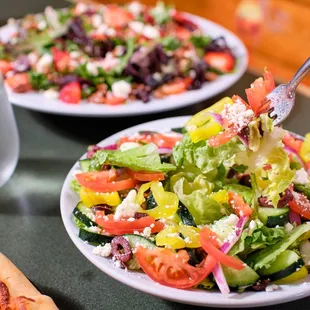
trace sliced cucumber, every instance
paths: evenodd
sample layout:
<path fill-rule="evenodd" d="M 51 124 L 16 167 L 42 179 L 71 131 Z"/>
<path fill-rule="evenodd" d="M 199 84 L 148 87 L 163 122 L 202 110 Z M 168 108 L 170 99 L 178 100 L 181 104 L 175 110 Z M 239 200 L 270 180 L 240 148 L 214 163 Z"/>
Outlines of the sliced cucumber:
<path fill-rule="evenodd" d="M 304 266 L 304 263 L 302 259 L 296 253 L 296 252 L 289 250 L 285 250 L 285 251 L 281 253 L 271 265 L 267 268 L 263 268 L 257 271 L 262 276 L 271 280 L 272 281 L 276 281 L 285 278 L 299 270 L 300 268 Z"/>
<path fill-rule="evenodd" d="M 298 192 L 303 193 L 309 200 L 310 198 L 310 187 L 306 185 L 298 184 L 294 184 L 294 190 L 296 190 Z"/>
<path fill-rule="evenodd" d="M 91 208 L 87 207 L 80 201 L 77 205 L 73 211 L 73 215 L 81 222 L 87 227 L 98 226 L 92 219 L 93 215 L 92 210 Z"/>
<path fill-rule="evenodd" d="M 161 163 L 171 163 L 171 154 L 160 154 L 160 157 Z"/>
<path fill-rule="evenodd" d="M 244 288 L 252 285 L 256 283 L 260 277 L 259 276 L 252 268 L 247 265 L 243 270 L 239 271 L 232 268 L 227 267 L 223 265 L 222 267 L 228 285 L 232 288 Z"/>
<path fill-rule="evenodd" d="M 83 160 L 79 160 L 80 169 L 84 172 L 88 172 L 89 170 L 90 165 L 91 161 L 90 159 L 85 159 Z"/>
<path fill-rule="evenodd" d="M 153 242 L 146 238 L 142 236 L 134 234 L 125 234 L 124 236 L 128 241 L 130 245 L 131 248 L 135 248 L 139 245 L 140 245 L 146 248 L 150 249 L 157 248 L 155 244 Z"/>
<path fill-rule="evenodd" d="M 196 227 L 197 226 L 195 222 L 193 217 L 186 206 L 184 206 L 180 201 L 179 204 L 178 208 L 177 213 L 181 220 L 183 224 L 188 226 L 192 226 Z"/>
<path fill-rule="evenodd" d="M 303 259 L 305 263 L 306 267 L 310 268 L 310 241 L 308 240 L 303 240 L 300 245 L 300 252 Z"/>
<path fill-rule="evenodd" d="M 91 244 L 94 245 L 99 245 L 107 243 L 110 243 L 113 237 L 100 234 L 95 232 L 89 231 L 89 229 L 86 229 L 80 228 L 79 233 L 79 238 L 84 241 L 86 241 Z"/>
<path fill-rule="evenodd" d="M 147 199 L 146 205 L 146 209 L 149 210 L 154 208 L 157 207 L 157 204 L 152 193 L 153 192 L 151 192 Z"/>
<path fill-rule="evenodd" d="M 289 208 L 274 208 L 260 207 L 258 211 L 258 215 L 260 220 L 268 227 L 274 227 L 278 225 L 281 226 L 288 222 Z"/>

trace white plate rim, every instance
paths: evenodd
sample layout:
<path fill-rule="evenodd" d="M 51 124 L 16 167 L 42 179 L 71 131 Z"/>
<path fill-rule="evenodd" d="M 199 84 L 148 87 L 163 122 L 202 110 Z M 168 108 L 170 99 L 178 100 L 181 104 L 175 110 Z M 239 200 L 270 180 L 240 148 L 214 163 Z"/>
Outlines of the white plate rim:
<path fill-rule="evenodd" d="M 140 101 L 135 101 L 119 106 L 111 106 L 96 104 L 85 103 L 85 101 L 78 105 L 61 103 L 59 100 L 51 100 L 44 97 L 42 93 L 38 92 L 31 92 L 23 94 L 14 93 L 6 86 L 9 99 L 14 105 L 36 111 L 53 114 L 75 116 L 100 117 L 121 117 L 157 113 L 182 108 L 209 99 L 226 90 L 238 81 L 247 69 L 248 61 L 248 53 L 246 48 L 240 39 L 229 30 L 205 18 L 193 14 L 185 13 L 202 28 L 205 33 L 208 28 L 213 38 L 222 34 L 227 40 L 230 46 L 235 49 L 236 55 L 238 59 L 237 65 L 234 73 L 223 75 L 213 82 L 205 83 L 201 89 L 189 91 L 185 93 L 171 96 L 161 99 L 154 99 L 145 104 Z"/>
<path fill-rule="evenodd" d="M 75 196 L 76 203 L 78 200 L 77 196 L 70 188 L 70 182 L 72 178 L 74 170 L 79 166 L 77 162 L 69 172 L 65 180 L 61 191 L 60 204 L 61 214 L 64 225 L 67 232 L 73 242 L 83 255 L 92 263 L 102 271 L 113 278 L 131 287 L 146 293 L 165 299 L 182 303 L 203 306 L 223 308 L 239 308 L 264 306 L 283 303 L 299 299 L 310 296 L 310 274 L 306 281 L 301 281 L 299 285 L 286 285 L 275 291 L 269 293 L 265 292 L 248 292 L 240 294 L 232 293 L 227 297 L 223 296 L 220 292 L 213 292 L 198 290 L 180 290 L 162 286 L 155 283 L 145 275 L 133 272 L 126 272 L 113 265 L 111 259 L 107 259 L 93 255 L 92 252 L 93 247 L 82 242 L 78 237 L 77 233 L 78 231 L 73 222 L 72 217 L 72 211 L 74 207 L 72 200 Z M 126 134 L 134 133 L 140 130 L 158 130 L 162 131 L 169 130 L 174 127 L 179 127 L 185 124 L 190 116 L 180 116 L 152 121 L 128 128 L 117 133 L 101 141 L 98 145 L 106 145 L 114 143 L 120 137 Z"/>

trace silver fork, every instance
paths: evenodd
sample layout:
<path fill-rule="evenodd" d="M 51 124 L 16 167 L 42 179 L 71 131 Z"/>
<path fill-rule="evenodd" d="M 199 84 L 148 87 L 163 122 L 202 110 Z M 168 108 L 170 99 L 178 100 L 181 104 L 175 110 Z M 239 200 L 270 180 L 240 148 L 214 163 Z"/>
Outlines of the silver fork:
<path fill-rule="evenodd" d="M 282 123 L 288 116 L 292 110 L 294 106 L 295 102 L 295 97 L 296 89 L 299 84 L 308 73 L 310 70 L 310 56 L 299 69 L 294 76 L 290 82 L 286 84 L 282 84 L 278 86 L 267 96 L 262 105 L 262 106 L 266 106 L 266 104 L 270 102 L 270 109 L 268 110 L 268 114 L 273 120 L 274 125 L 278 125 Z"/>

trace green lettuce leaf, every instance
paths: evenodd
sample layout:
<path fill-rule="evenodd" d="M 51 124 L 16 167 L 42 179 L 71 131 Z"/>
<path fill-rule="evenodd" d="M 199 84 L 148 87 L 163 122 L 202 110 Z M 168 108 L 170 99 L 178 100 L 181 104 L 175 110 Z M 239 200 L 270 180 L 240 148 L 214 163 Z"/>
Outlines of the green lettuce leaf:
<path fill-rule="evenodd" d="M 294 228 L 289 234 L 286 234 L 282 240 L 261 250 L 250 255 L 247 259 L 247 262 L 255 271 L 264 267 L 268 268 L 273 261 L 277 258 L 277 256 L 287 249 L 298 239 L 304 234 L 310 231 L 310 227 L 309 223 L 305 223 Z"/>
<path fill-rule="evenodd" d="M 261 139 L 259 147 L 256 152 L 250 151 L 239 153 L 236 159 L 236 163 L 248 166 L 246 173 L 251 174 L 251 179 L 254 184 L 255 182 L 256 189 L 255 191 L 258 199 L 259 196 L 265 196 L 270 200 L 273 206 L 276 206 L 280 198 L 280 194 L 286 189 L 292 181 L 296 173 L 292 169 L 291 171 L 289 158 L 282 146 L 282 138 L 285 132 L 282 128 L 275 127 L 272 132 L 264 132 L 263 138 Z M 265 171 L 264 166 L 267 164 L 271 165 L 271 169 Z"/>
<path fill-rule="evenodd" d="M 247 257 L 251 253 L 260 249 L 262 249 L 268 246 L 273 245 L 280 241 L 285 237 L 286 233 L 284 227 L 272 228 L 268 228 L 264 226 L 259 220 L 255 220 L 255 228 L 253 229 L 248 228 L 243 231 L 241 237 L 231 250 L 229 254 L 232 255 L 238 255 L 243 258 Z"/>
<path fill-rule="evenodd" d="M 174 165 L 166 163 L 161 163 L 160 157 L 158 153 L 156 145 L 152 144 L 147 144 L 142 146 L 123 151 L 104 150 L 96 152 L 96 153 L 91 160 L 91 166 L 93 170 L 96 170 L 104 164 L 109 164 L 113 166 L 124 167 L 137 171 L 165 172 L 165 173 L 176 169 Z"/>
<path fill-rule="evenodd" d="M 200 225 L 203 224 L 208 224 L 212 223 L 220 218 L 227 213 L 226 209 L 219 203 L 208 196 L 212 191 L 213 185 L 207 181 L 207 179 L 202 175 L 197 176 L 193 181 L 189 181 L 181 172 L 171 178 L 171 189 L 175 192 L 182 203 L 186 206 L 193 217 L 196 224 Z"/>
<path fill-rule="evenodd" d="M 81 186 L 76 179 L 73 179 L 70 184 L 70 188 L 74 191 L 78 193 L 79 193 Z"/>
<path fill-rule="evenodd" d="M 198 168 L 202 174 L 208 175 L 210 180 L 214 179 L 218 174 L 218 169 L 222 164 L 226 167 L 230 167 L 234 164 L 235 156 L 238 152 L 244 151 L 245 149 L 244 145 L 237 139 L 233 139 L 221 146 L 215 148 L 208 145 L 206 141 L 201 141 L 197 143 L 193 143 L 190 138 L 188 134 L 185 134 L 182 141 L 174 148 L 173 154 L 176 165 L 185 169 L 190 169 L 186 167 L 189 166 Z"/>

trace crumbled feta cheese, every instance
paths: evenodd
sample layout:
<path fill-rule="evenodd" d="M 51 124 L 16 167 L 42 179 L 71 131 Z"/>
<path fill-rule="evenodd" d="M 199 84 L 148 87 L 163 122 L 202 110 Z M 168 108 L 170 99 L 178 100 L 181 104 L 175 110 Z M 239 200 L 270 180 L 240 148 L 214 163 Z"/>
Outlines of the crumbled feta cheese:
<path fill-rule="evenodd" d="M 155 226 L 154 222 L 153 224 L 150 225 L 150 228 L 154 228 Z"/>
<path fill-rule="evenodd" d="M 101 229 L 100 228 L 96 226 L 91 226 L 93 227 L 89 227 L 88 230 L 91 232 L 99 234 L 101 233 Z"/>
<path fill-rule="evenodd" d="M 57 90 L 53 89 L 49 89 L 45 91 L 44 90 L 43 95 L 44 97 L 51 100 L 56 100 L 58 98 L 59 94 L 59 92 Z"/>
<path fill-rule="evenodd" d="M 127 196 L 116 209 L 115 212 L 114 217 L 117 221 L 118 220 L 125 217 L 131 218 L 129 217 L 134 217 L 135 213 L 140 209 L 139 203 L 138 205 L 135 201 L 137 193 L 135 190 L 131 190 L 128 194 Z"/>
<path fill-rule="evenodd" d="M 186 58 L 192 59 L 196 59 L 197 57 L 196 51 L 194 50 L 187 50 L 185 51 L 183 56 Z"/>
<path fill-rule="evenodd" d="M 294 228 L 294 226 L 290 223 L 286 223 L 284 226 L 285 230 L 287 233 L 291 232 Z"/>
<path fill-rule="evenodd" d="M 116 30 L 112 28 L 108 28 L 106 32 L 106 35 L 111 36 L 109 37 L 114 37 L 116 34 Z"/>
<path fill-rule="evenodd" d="M 12 20 L 13 21 L 4 26 L 0 28 L 0 41 L 5 44 L 9 42 L 10 42 L 11 38 L 18 32 L 18 28 L 15 20 L 13 18 Z M 12 19 L 8 20 L 10 21 Z"/>
<path fill-rule="evenodd" d="M 121 262 L 119 260 L 115 260 L 114 263 L 114 264 L 117 268 L 121 268 L 122 266 Z"/>
<path fill-rule="evenodd" d="M 87 11 L 88 10 L 88 6 L 85 4 L 81 2 L 78 2 L 75 8 L 75 12 L 77 15 L 81 15 Z"/>
<path fill-rule="evenodd" d="M 269 285 L 268 285 L 265 290 L 267 292 L 271 292 L 280 288 L 278 287 L 280 286 L 273 284 Z"/>
<path fill-rule="evenodd" d="M 306 172 L 304 168 L 300 168 L 302 169 L 297 170 L 295 174 L 295 176 L 293 182 L 297 184 L 308 185 L 310 182 L 308 173 Z"/>
<path fill-rule="evenodd" d="M 114 50 L 115 55 L 118 56 L 122 56 L 124 53 L 126 49 L 125 47 L 121 45 L 117 45 Z"/>
<path fill-rule="evenodd" d="M 121 144 L 119 149 L 123 152 L 124 151 L 126 151 L 130 149 L 135 148 L 140 146 L 140 144 L 135 142 L 126 142 L 122 144 Z"/>
<path fill-rule="evenodd" d="M 245 105 L 242 102 L 236 101 L 236 103 L 231 105 L 229 104 L 225 104 L 223 112 L 222 110 L 221 116 L 228 121 L 228 125 L 232 126 L 239 131 L 245 127 L 252 119 L 254 115 L 253 111 L 251 109 L 247 109 Z"/>
<path fill-rule="evenodd" d="M 152 77 L 157 81 L 160 81 L 162 79 L 162 75 L 158 72 L 155 72 Z"/>
<path fill-rule="evenodd" d="M 36 65 L 36 68 L 37 72 L 42 73 L 46 73 L 51 65 L 52 65 L 53 61 L 53 58 L 51 54 L 45 53 L 39 60 Z"/>
<path fill-rule="evenodd" d="M 222 222 L 228 225 L 235 226 L 237 223 L 239 219 L 237 215 L 233 214 L 230 215 Z"/>
<path fill-rule="evenodd" d="M 196 74 L 195 70 L 190 70 L 189 72 L 189 76 L 193 79 L 197 78 L 196 77 Z"/>
<path fill-rule="evenodd" d="M 135 220 L 135 218 L 133 217 L 131 217 L 126 220 L 130 222 L 136 221 Z"/>
<path fill-rule="evenodd" d="M 28 54 L 28 60 L 30 64 L 31 65 L 35 65 L 37 62 L 39 58 L 39 57 L 36 53 L 32 52 Z"/>
<path fill-rule="evenodd" d="M 253 220 L 251 220 L 249 224 L 249 229 L 251 230 L 255 230 L 257 227 L 257 225 L 255 221 Z"/>
<path fill-rule="evenodd" d="M 94 76 L 97 76 L 98 74 L 98 66 L 96 62 L 88 62 L 86 66 L 86 69 L 88 73 Z"/>
<path fill-rule="evenodd" d="M 185 243 L 189 244 L 191 241 L 189 237 L 187 237 L 184 239 Z"/>
<path fill-rule="evenodd" d="M 145 227 L 143 231 L 143 234 L 142 235 L 147 238 L 151 236 L 151 228 L 149 227 Z"/>
<path fill-rule="evenodd" d="M 76 59 L 80 57 L 81 55 L 82 54 L 78 51 L 74 51 L 70 52 L 70 58 Z"/>
<path fill-rule="evenodd" d="M 91 19 L 92 25 L 95 28 L 99 28 L 102 23 L 103 23 L 103 19 L 101 15 L 97 14 L 94 14 Z"/>
<path fill-rule="evenodd" d="M 112 84 L 112 93 L 117 97 L 119 97 L 128 98 L 129 94 L 130 94 L 132 89 L 130 84 L 124 80 L 120 80 Z"/>
<path fill-rule="evenodd" d="M 160 33 L 158 29 L 152 26 L 148 25 L 146 25 L 143 29 L 143 35 L 146 37 L 150 39 L 156 39 L 160 37 Z"/>
<path fill-rule="evenodd" d="M 129 23 L 129 28 L 135 32 L 135 33 L 140 34 L 143 32 L 144 28 L 144 24 L 141 22 L 137 21 L 133 21 Z"/>
<path fill-rule="evenodd" d="M 114 57 L 113 53 L 109 52 L 108 52 L 105 57 L 103 61 L 101 62 L 103 69 L 107 70 L 107 71 L 113 68 L 119 64 L 120 60 L 118 58 Z"/>
<path fill-rule="evenodd" d="M 133 2 L 131 2 L 128 6 L 128 10 L 135 16 L 136 16 L 140 15 L 143 9 L 143 7 L 139 2 L 135 1 Z"/>
<path fill-rule="evenodd" d="M 37 25 L 38 29 L 40 30 L 44 30 L 47 26 L 47 24 L 45 20 L 40 20 Z"/>
<path fill-rule="evenodd" d="M 105 24 L 101 24 L 98 28 L 96 32 L 98 34 L 106 34 L 106 32 L 108 28 L 109 27 Z"/>
<path fill-rule="evenodd" d="M 104 246 L 98 245 L 100 246 L 95 247 L 92 252 L 93 254 L 104 257 L 108 257 L 110 256 L 112 252 L 112 248 L 110 243 L 106 243 Z"/>

